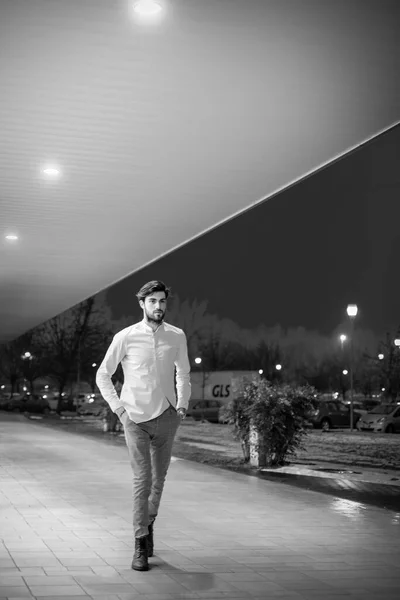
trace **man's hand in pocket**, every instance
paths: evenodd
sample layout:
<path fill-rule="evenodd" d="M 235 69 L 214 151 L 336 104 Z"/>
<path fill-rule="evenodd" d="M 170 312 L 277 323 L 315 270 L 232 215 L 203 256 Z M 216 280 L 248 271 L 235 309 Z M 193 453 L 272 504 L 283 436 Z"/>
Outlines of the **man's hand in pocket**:
<path fill-rule="evenodd" d="M 120 421 L 124 426 L 128 417 L 126 410 L 124 407 L 119 407 L 115 412 L 117 415 Z"/>

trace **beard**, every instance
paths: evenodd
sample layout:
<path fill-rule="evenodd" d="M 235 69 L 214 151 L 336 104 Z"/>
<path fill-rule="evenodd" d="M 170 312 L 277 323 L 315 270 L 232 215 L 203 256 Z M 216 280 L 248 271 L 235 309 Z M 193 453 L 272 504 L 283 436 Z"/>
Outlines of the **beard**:
<path fill-rule="evenodd" d="M 155 314 L 153 313 L 149 313 L 146 308 L 146 310 L 145 311 L 147 320 L 152 323 L 157 324 L 161 324 L 164 319 L 166 313 L 161 311 L 160 314 L 153 315 Z"/>

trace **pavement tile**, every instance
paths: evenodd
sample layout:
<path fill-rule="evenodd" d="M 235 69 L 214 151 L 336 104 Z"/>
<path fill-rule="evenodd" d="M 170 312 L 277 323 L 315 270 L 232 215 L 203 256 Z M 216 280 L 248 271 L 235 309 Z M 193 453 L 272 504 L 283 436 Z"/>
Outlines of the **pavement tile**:
<path fill-rule="evenodd" d="M 64 557 L 59 559 L 60 563 L 64 566 L 69 567 L 84 567 L 103 566 L 107 566 L 107 563 L 99 557 L 81 558 L 73 556 L 69 557 Z"/>
<path fill-rule="evenodd" d="M 102 582 L 97 580 L 90 583 L 81 584 L 82 589 L 89 595 L 118 595 L 124 593 L 130 593 L 136 591 L 136 586 L 134 587 L 130 584 L 126 582 L 122 583 L 110 583 Z"/>
<path fill-rule="evenodd" d="M 0 574 L 0 587 L 13 587 L 24 586 L 25 584 L 24 579 L 19 575 L 8 575 Z"/>
<path fill-rule="evenodd" d="M 50 598 L 55 597 L 59 598 L 61 596 L 68 597 L 84 596 L 85 594 L 84 590 L 78 586 L 68 585 L 63 586 L 32 586 L 29 588 L 34 597 L 45 597 Z"/>
<path fill-rule="evenodd" d="M 26 576 L 24 579 L 26 583 L 29 587 L 54 586 L 75 585 L 75 581 L 72 576 L 64 575 L 58 576 Z"/>
<path fill-rule="evenodd" d="M 61 596 L 56 594 L 52 597 L 53 596 L 36 596 L 36 600 L 52 600 L 52 598 L 56 598 L 56 600 L 92 600 L 90 599 L 92 598 L 87 595 L 79 595 L 65 596 Z M 12 599 L 7 599 L 10 600 Z"/>
<path fill-rule="evenodd" d="M 7 568 L 11 568 L 15 566 L 15 564 L 12 559 L 8 558 L 4 559 L 0 559 L 0 569 Z"/>
<path fill-rule="evenodd" d="M 4 597 L 8 598 L 13 597 L 23 597 L 25 598 L 31 596 L 29 589 L 25 586 L 6 586 L 0 585 L 0 597 Z"/>
<path fill-rule="evenodd" d="M 264 576 L 253 571 L 248 571 L 246 572 L 239 572 L 217 573 L 217 577 L 227 582 L 242 581 L 249 581 L 251 582 L 256 581 L 260 581 L 262 582 L 266 580 Z"/>

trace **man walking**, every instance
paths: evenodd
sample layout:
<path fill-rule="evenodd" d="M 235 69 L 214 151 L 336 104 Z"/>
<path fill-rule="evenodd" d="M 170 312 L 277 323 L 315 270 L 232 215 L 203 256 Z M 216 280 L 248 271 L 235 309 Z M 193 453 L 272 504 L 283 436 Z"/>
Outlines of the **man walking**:
<path fill-rule="evenodd" d="M 143 320 L 116 333 L 96 374 L 96 383 L 102 395 L 123 424 L 133 475 L 133 524 L 135 540 L 135 551 L 132 564 L 133 570 L 148 571 L 148 557 L 153 556 L 153 524 L 157 516 L 164 484 L 171 458 L 173 442 L 180 421 L 185 418 L 191 392 L 190 373 L 186 337 L 182 330 L 164 322 L 169 290 L 162 281 L 150 281 L 141 288 L 137 295 L 143 314 Z M 124 383 L 119 398 L 111 379 L 120 362 L 124 373 Z M 177 398 L 175 393 L 175 367 Z"/>

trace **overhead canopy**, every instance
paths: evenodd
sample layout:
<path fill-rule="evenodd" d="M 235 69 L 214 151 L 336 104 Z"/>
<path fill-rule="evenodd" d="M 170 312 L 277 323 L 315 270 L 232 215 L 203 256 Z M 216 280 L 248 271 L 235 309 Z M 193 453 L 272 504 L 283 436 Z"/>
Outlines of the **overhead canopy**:
<path fill-rule="evenodd" d="M 386 0 L 160 0 L 164 9 L 152 23 L 134 16 L 131 0 L 3 0 L 0 5 L 0 343 L 9 340 L 99 291 L 265 199 L 393 125 L 400 118 L 400 46 L 398 1 Z M 60 175 L 43 174 L 45 167 L 58 168 Z M 7 234 L 19 235 L 17 241 L 5 240 Z"/>

